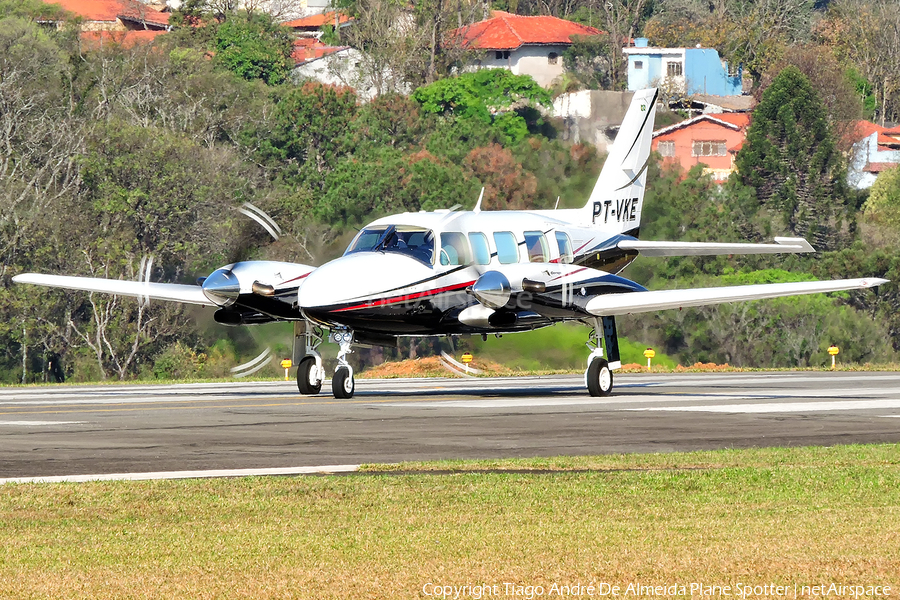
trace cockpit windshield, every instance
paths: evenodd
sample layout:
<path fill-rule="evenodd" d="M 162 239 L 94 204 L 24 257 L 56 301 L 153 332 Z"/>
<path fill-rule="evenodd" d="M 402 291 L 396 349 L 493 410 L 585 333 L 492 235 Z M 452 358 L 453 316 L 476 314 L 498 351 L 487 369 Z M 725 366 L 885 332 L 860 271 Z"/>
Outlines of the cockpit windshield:
<path fill-rule="evenodd" d="M 434 236 L 431 230 L 411 226 L 397 225 L 366 227 L 355 238 L 345 253 L 345 255 L 357 252 L 372 251 L 393 252 L 408 255 L 429 265 L 433 263 L 434 245 Z"/>

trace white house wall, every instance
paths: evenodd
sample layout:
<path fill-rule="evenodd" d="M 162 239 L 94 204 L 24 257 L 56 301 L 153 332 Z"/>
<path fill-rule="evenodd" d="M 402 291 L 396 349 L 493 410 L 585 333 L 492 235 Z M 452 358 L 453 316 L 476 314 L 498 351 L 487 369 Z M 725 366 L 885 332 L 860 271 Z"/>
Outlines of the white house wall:
<path fill-rule="evenodd" d="M 878 175 L 864 170 L 870 163 L 891 163 L 900 164 L 900 150 L 892 150 L 886 151 L 878 149 L 878 133 L 876 132 L 853 145 L 851 161 L 848 168 L 847 181 L 850 186 L 856 189 L 861 190 L 871 188 Z"/>
<path fill-rule="evenodd" d="M 565 72 L 562 56 L 569 46 L 541 46 L 523 46 L 518 49 L 509 51 L 509 58 L 496 58 L 497 51 L 491 50 L 484 51 L 480 59 L 463 70 L 468 71 L 475 70 L 479 68 L 505 68 L 517 75 L 530 75 L 542 87 L 548 87 L 554 80 Z M 548 62 L 550 53 L 555 53 L 557 57 L 555 65 Z M 505 52 L 500 50 L 501 55 Z"/>

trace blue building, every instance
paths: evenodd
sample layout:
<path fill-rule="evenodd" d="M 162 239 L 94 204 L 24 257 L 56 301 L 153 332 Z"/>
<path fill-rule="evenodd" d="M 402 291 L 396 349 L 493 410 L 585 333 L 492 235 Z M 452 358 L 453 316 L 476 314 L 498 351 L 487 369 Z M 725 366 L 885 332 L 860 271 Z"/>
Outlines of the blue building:
<path fill-rule="evenodd" d="M 658 86 L 666 87 L 673 91 L 677 90 L 687 95 L 739 96 L 742 92 L 742 68 L 730 69 L 728 63 L 720 58 L 717 50 L 708 48 L 661 48 L 649 47 L 647 38 L 636 38 L 634 47 L 622 49 L 628 60 L 628 90 L 633 91 Z"/>

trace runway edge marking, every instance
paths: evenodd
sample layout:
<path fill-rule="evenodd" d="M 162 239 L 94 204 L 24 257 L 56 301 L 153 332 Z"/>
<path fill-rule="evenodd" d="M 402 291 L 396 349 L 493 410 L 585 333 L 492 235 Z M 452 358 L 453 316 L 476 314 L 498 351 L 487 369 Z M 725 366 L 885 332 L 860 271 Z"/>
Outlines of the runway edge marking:
<path fill-rule="evenodd" d="M 96 481 L 133 481 L 156 480 L 202 478 L 215 478 L 261 476 L 296 475 L 326 474 L 355 472 L 359 470 L 360 465 L 325 465 L 319 466 L 276 468 L 230 469 L 182 471 L 80 475 L 70 475 L 35 477 L 0 478 L 0 485 L 11 483 L 80 483 Z"/>

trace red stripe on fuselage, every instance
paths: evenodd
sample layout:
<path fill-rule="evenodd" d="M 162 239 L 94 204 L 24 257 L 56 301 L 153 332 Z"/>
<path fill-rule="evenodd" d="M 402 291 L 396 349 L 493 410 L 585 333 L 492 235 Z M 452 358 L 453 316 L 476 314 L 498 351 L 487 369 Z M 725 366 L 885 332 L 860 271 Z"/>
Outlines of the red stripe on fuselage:
<path fill-rule="evenodd" d="M 363 303 L 334 310 L 333 312 L 342 312 L 399 303 L 431 296 L 437 295 L 441 293 L 461 290 L 473 285 L 476 281 L 472 281 L 434 289 L 428 291 L 368 301 Z"/>

